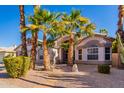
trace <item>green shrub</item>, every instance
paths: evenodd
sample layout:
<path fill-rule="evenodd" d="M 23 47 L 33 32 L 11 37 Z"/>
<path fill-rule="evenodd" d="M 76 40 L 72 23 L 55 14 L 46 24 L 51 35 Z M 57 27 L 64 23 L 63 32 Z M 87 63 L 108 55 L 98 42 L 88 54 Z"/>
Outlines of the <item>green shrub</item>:
<path fill-rule="evenodd" d="M 30 58 L 29 57 L 19 56 L 17 57 L 8 57 L 3 59 L 5 66 L 7 71 L 10 76 L 10 77 L 14 78 L 18 78 L 22 76 L 26 75 L 27 71 L 29 70 L 30 62 Z"/>
<path fill-rule="evenodd" d="M 102 64 L 98 65 L 98 72 L 100 73 L 109 74 L 110 72 L 110 66 L 107 64 Z"/>

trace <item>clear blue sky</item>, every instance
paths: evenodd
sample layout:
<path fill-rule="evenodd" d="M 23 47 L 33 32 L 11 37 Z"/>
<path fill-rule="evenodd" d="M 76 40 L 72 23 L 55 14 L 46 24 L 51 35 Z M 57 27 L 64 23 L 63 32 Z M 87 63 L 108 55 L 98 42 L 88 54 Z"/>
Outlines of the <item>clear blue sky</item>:
<path fill-rule="evenodd" d="M 114 37 L 115 37 L 115 33 L 117 29 L 118 13 L 118 6 L 102 6 L 86 5 L 78 6 L 80 5 L 72 6 L 66 6 L 60 5 L 56 6 L 54 5 L 48 6 L 45 5 L 41 7 L 44 9 L 45 9 L 56 12 L 57 11 L 61 12 L 65 12 L 69 13 L 71 10 L 72 9 L 80 9 L 82 11 L 82 15 L 90 19 L 91 21 L 91 22 L 95 23 L 97 28 L 96 31 L 96 32 L 100 31 L 98 30 L 104 28 L 107 29 L 109 32 L 109 36 Z M 22 42 L 20 40 L 19 19 L 19 11 L 18 6 L 10 5 L 12 6 L 2 6 L 1 4 L 0 9 L 0 47 L 6 47 L 14 45 L 14 44 L 18 45 Z M 33 6 L 25 6 L 25 10 L 26 18 L 29 15 L 33 14 Z M 41 36 L 43 35 L 39 34 L 40 39 L 43 37 Z M 30 36 L 30 33 L 28 33 L 28 36 Z"/>

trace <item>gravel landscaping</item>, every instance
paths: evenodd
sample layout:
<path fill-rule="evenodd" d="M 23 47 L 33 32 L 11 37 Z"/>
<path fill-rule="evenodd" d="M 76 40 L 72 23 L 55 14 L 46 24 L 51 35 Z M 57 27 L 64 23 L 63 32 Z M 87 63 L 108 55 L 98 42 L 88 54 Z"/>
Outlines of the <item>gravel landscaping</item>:
<path fill-rule="evenodd" d="M 0 87 L 14 87 L 31 88 L 45 88 L 49 87 L 54 88 L 77 88 L 75 87 L 84 88 L 117 88 L 121 87 L 122 89 L 124 86 L 124 70 L 120 70 L 115 68 L 111 68 L 111 73 L 109 74 L 101 74 L 97 72 L 97 66 L 95 65 L 84 65 L 82 64 L 78 65 L 79 71 L 80 72 L 71 72 L 72 68 L 65 65 L 57 65 L 56 69 L 51 72 L 52 71 L 42 71 L 36 70 L 34 71 L 30 70 L 26 77 L 22 77 L 18 79 L 15 79 L 9 78 L 8 73 L 7 75 L 5 68 L 4 70 L 4 66 L 1 62 L 0 64 Z"/>

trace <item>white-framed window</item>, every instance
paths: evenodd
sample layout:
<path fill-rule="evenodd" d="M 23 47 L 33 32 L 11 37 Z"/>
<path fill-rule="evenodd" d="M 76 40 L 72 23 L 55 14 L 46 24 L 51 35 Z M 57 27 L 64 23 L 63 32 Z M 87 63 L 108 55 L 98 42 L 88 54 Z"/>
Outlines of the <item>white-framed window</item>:
<path fill-rule="evenodd" d="M 40 60 L 43 60 L 43 55 L 40 55 Z"/>
<path fill-rule="evenodd" d="M 110 60 L 110 57 L 111 51 L 109 47 L 105 47 L 105 60 Z"/>
<path fill-rule="evenodd" d="M 87 60 L 98 60 L 98 47 L 89 47 L 91 48 L 87 48 Z"/>
<path fill-rule="evenodd" d="M 81 60 L 82 60 L 82 49 L 79 49 L 78 52 L 78 59 Z"/>

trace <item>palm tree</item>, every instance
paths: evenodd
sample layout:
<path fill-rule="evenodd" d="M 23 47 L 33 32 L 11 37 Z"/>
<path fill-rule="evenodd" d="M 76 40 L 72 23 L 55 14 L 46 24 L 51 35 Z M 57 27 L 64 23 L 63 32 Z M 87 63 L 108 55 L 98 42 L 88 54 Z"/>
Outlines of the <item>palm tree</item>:
<path fill-rule="evenodd" d="M 35 13 L 34 15 L 29 17 L 29 19 L 31 23 L 28 27 L 24 29 L 25 32 L 28 28 L 29 31 L 29 29 L 33 32 L 35 33 L 37 31 L 42 31 L 43 35 L 43 46 L 42 44 L 43 48 L 43 58 L 44 56 L 43 60 L 44 64 L 44 69 L 47 70 L 51 70 L 50 64 L 50 60 L 48 52 L 47 41 L 47 37 L 51 35 L 51 33 L 55 33 L 56 31 L 52 28 L 56 28 L 55 27 L 53 24 L 57 21 L 55 20 L 61 15 L 58 13 L 52 13 L 46 10 L 40 10 L 39 7 L 35 8 Z"/>
<path fill-rule="evenodd" d="M 43 17 L 41 19 L 43 20 L 40 27 L 41 29 L 42 31 L 43 29 L 43 48 L 44 52 L 43 50 L 44 60 L 44 66 L 45 70 L 50 70 L 51 69 L 50 66 L 50 58 L 48 53 L 47 40 L 47 36 L 51 35 L 51 33 L 55 33 L 54 29 L 53 28 L 52 24 L 59 16 L 59 14 L 54 13 L 50 13 L 50 12 L 45 10 L 41 10 L 41 15 L 39 16 Z"/>
<path fill-rule="evenodd" d="M 21 48 L 22 52 L 22 54 L 21 52 L 22 56 L 28 56 L 27 52 L 26 39 L 26 32 L 22 32 L 21 34 L 22 46 L 22 50 Z M 20 13 L 20 29 L 23 30 L 21 29 L 25 28 L 25 22 L 24 9 L 24 5 L 20 5 L 19 7 Z"/>
<path fill-rule="evenodd" d="M 108 31 L 105 29 L 100 29 L 100 33 L 106 35 L 107 36 L 108 35 Z"/>
<path fill-rule="evenodd" d="M 37 40 L 36 36 L 37 30 L 36 31 L 32 30 L 32 41 L 31 39 L 32 43 L 31 56 L 31 64 L 30 68 L 34 70 L 35 68 L 36 56 L 36 50 L 37 46 L 37 42 L 36 38 Z"/>
<path fill-rule="evenodd" d="M 91 24 L 87 18 L 81 16 L 81 12 L 78 10 L 73 10 L 70 15 L 64 14 L 63 15 L 62 19 L 66 26 L 66 30 L 68 33 L 69 37 L 69 41 L 68 56 L 68 65 L 72 65 L 73 63 L 73 59 L 74 51 L 73 53 L 74 49 L 74 40 L 75 42 L 74 38 L 76 33 L 83 33 L 84 32 L 90 35 L 91 33 L 92 35 L 92 31 L 96 28 L 95 27 L 92 23 Z"/>
<path fill-rule="evenodd" d="M 31 64 L 30 68 L 34 70 L 35 68 L 36 59 L 37 51 L 36 49 L 38 45 L 38 29 L 34 29 L 36 30 L 31 30 L 32 36 L 32 41 L 31 39 L 32 43 L 31 56 Z M 39 11 L 40 7 L 41 6 L 34 5 L 34 17 L 35 15 L 38 11 Z M 36 25 L 39 24 L 35 22 L 31 17 L 30 15 L 29 18 L 29 22 L 31 22 L 31 23 Z M 38 21 L 38 20 L 37 19 L 37 21 Z"/>
<path fill-rule="evenodd" d="M 30 68 L 34 70 L 35 68 L 36 59 L 37 51 L 36 49 L 38 45 L 38 30 L 33 30 L 31 31 L 32 35 L 32 43 L 31 56 L 31 67 Z M 34 12 L 34 16 L 36 13 L 35 12 L 39 12 L 35 10 L 38 10 L 36 9 L 35 8 L 39 7 L 40 9 L 40 6 L 34 5 Z M 32 21 L 31 18 L 29 18 L 29 22 L 31 22 L 36 25 L 37 25 L 35 21 L 34 23 L 33 19 Z"/>

